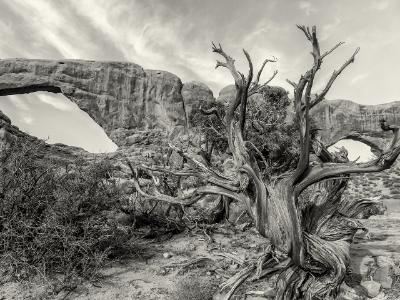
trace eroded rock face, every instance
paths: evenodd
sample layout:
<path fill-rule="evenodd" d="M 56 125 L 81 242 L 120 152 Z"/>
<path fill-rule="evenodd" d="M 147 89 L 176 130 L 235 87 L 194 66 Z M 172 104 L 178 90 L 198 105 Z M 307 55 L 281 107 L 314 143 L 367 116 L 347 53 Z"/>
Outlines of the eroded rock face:
<path fill-rule="evenodd" d="M 235 85 L 232 84 L 225 87 L 219 92 L 219 95 L 216 100 L 217 101 L 225 104 L 232 100 L 235 96 L 236 90 Z"/>
<path fill-rule="evenodd" d="M 224 104 L 228 104 L 230 102 L 235 98 L 236 94 L 236 89 L 235 85 L 228 85 L 221 90 L 217 99 L 215 100 Z M 249 101 L 254 101 L 255 103 L 259 103 L 265 101 L 263 95 L 259 93 L 255 93 L 249 97 Z M 281 88 L 280 88 L 280 89 L 284 90 Z M 272 87 L 275 88 L 277 87 Z"/>
<path fill-rule="evenodd" d="M 331 141 L 348 134 L 352 132 L 359 132 L 372 138 L 376 138 L 374 142 L 379 144 L 379 139 L 385 139 L 391 136 L 390 132 L 383 132 L 380 127 L 379 120 L 383 117 L 389 124 L 400 124 L 400 101 L 397 101 L 379 105 L 361 105 L 348 100 L 325 100 L 312 109 L 312 115 L 318 127 L 321 129 L 320 133 L 324 141 Z"/>
<path fill-rule="evenodd" d="M 41 91 L 47 91 L 63 94 L 91 116 L 105 131 L 110 138 L 120 147 L 131 146 L 144 139 L 148 140 L 153 129 L 161 129 L 174 136 L 188 126 L 188 116 L 193 109 L 198 109 L 202 103 L 215 100 L 211 91 L 205 84 L 197 82 L 190 82 L 183 84 L 177 76 L 165 71 L 145 70 L 137 64 L 125 62 L 100 62 L 76 60 L 53 61 L 47 60 L 13 59 L 0 60 L 0 96 Z M 348 100 L 322 101 L 311 111 L 324 142 L 328 143 L 340 137 L 356 131 L 369 136 L 378 144 L 383 144 L 391 133 L 383 133 L 379 127 L 379 119 L 383 117 L 391 124 L 400 124 L 400 102 L 394 102 L 382 105 L 368 106 L 360 105 Z M 235 96 L 235 85 L 229 85 L 221 90 L 216 100 L 225 103 Z M 252 95 L 251 100 L 259 101 L 260 95 Z"/>
<path fill-rule="evenodd" d="M 177 126 L 186 124 L 186 113 L 181 92 L 182 88 L 182 82 L 176 75 L 163 71 L 145 70 L 138 65 L 132 63 L 116 62 L 102 62 L 71 60 L 58 61 L 19 59 L 0 60 L 0 96 L 33 92 L 38 91 L 48 91 L 63 94 L 91 116 L 119 146 L 122 142 L 112 134 L 117 129 L 131 130 L 148 129 L 159 127 L 170 130 Z"/>
<path fill-rule="evenodd" d="M 189 116 L 192 111 L 197 109 L 205 103 L 215 100 L 213 94 L 213 93 L 209 87 L 203 83 L 194 81 L 190 81 L 192 82 L 184 83 L 182 90 L 182 95 L 185 107 L 186 117 L 189 121 Z"/>
<path fill-rule="evenodd" d="M 348 100 L 324 100 L 311 110 L 311 114 L 314 119 L 316 126 L 320 129 L 319 133 L 323 141 L 328 144 L 344 136 L 352 134 L 356 132 L 361 133 L 362 137 L 358 138 L 354 136 L 348 138 L 377 145 L 382 148 L 387 143 L 387 139 L 391 137 L 391 133 L 382 131 L 380 127 L 379 120 L 383 117 L 388 123 L 400 125 L 400 101 L 397 101 L 379 105 L 361 105 Z M 235 96 L 235 85 L 228 85 L 221 90 L 216 101 L 226 103 L 232 100 Z M 255 94 L 249 100 L 263 101 L 260 95 Z M 291 111 L 288 111 L 288 122 L 293 118 L 293 107 L 289 107 Z"/>

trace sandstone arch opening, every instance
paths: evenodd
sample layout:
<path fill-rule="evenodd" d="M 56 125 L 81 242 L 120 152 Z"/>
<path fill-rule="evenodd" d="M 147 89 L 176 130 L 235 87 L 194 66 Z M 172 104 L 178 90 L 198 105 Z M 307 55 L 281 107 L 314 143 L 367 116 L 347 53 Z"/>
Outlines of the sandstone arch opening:
<path fill-rule="evenodd" d="M 376 158 L 376 157 L 371 150 L 370 146 L 362 142 L 350 139 L 342 139 L 327 149 L 331 152 L 336 152 L 338 147 L 339 148 L 344 147 L 348 152 L 348 156 L 349 160 L 355 160 L 358 158 L 357 162 L 366 162 Z"/>
<path fill-rule="evenodd" d="M 23 131 L 29 134 L 45 140 L 50 144 L 59 143 L 80 147 L 89 152 L 95 153 L 114 152 L 118 146 L 114 144 L 104 131 L 87 113 L 83 111 L 74 103 L 61 94 L 53 91 L 40 91 L 33 93 L 28 93 L 31 91 L 27 91 L 18 95 L 9 95 L 0 97 L 0 110 L 10 118 L 13 124 L 19 127 Z"/>

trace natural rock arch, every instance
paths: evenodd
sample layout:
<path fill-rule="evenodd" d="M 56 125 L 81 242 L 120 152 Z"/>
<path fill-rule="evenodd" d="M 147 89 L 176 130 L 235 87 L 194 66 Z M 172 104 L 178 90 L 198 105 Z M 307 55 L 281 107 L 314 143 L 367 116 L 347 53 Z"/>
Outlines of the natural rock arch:
<path fill-rule="evenodd" d="M 380 125 L 380 120 L 384 119 L 391 124 L 399 125 L 400 117 L 400 106 L 398 101 L 375 105 L 362 105 L 349 100 L 331 100 L 329 101 L 323 101 L 317 104 L 311 114 L 317 126 L 320 130 L 320 134 L 324 142 L 336 141 L 342 138 L 348 138 L 363 142 L 370 146 L 375 150 L 377 146 L 381 147 L 391 139 L 391 135 L 386 132 L 382 132 Z M 358 132 L 357 135 L 353 133 Z"/>
<path fill-rule="evenodd" d="M 341 148 L 345 148 L 350 161 L 365 162 L 372 160 L 377 157 L 374 153 L 378 154 L 375 148 L 374 151 L 372 146 L 367 143 L 355 139 L 347 138 L 339 141 L 335 144 L 329 147 L 328 151 L 335 153 L 336 152 L 341 151 Z"/>
<path fill-rule="evenodd" d="M 104 129 L 108 136 L 119 146 L 123 144 L 125 135 L 119 131 L 142 128 L 146 129 L 156 125 L 169 129 L 180 125 L 185 126 L 187 122 L 182 95 L 182 83 L 178 77 L 165 71 L 145 70 L 138 65 L 132 63 L 116 62 L 102 62 L 71 60 L 58 61 L 19 59 L 0 60 L 0 96 L 43 91 L 61 93 L 73 102 L 77 104 L 79 108 L 88 113 L 91 118 Z M 114 134 L 117 129 L 119 134 Z"/>
<path fill-rule="evenodd" d="M 102 153 L 115 152 L 118 147 L 111 140 L 104 131 L 87 113 L 83 111 L 74 103 L 60 93 L 55 94 L 53 93 L 39 91 L 30 93 L 18 93 L 8 96 L 0 96 L 0 109 L 19 130 L 43 140 L 52 145 L 61 143 L 69 146 L 82 148 L 91 153 Z"/>

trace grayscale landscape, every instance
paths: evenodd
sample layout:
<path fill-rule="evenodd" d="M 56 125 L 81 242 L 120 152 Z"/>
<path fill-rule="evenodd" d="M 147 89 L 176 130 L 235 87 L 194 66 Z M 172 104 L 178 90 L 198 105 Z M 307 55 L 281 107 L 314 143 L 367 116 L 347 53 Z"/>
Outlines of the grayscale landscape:
<path fill-rule="evenodd" d="M 0 218 L 0 300 L 19 299 L 83 299 L 224 300 L 359 299 L 400 300 L 400 101 L 398 86 L 400 63 L 400 3 L 394 0 L 343 1 L 167 1 L 100 1 L 0 0 Z"/>

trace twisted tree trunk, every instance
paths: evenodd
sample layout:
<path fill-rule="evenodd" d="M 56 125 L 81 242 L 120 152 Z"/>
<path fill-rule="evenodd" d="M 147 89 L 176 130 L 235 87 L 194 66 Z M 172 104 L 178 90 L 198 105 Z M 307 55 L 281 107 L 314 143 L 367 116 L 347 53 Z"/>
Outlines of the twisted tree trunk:
<path fill-rule="evenodd" d="M 376 172 L 389 168 L 400 154 L 399 129 L 381 122 L 381 129 L 394 132 L 393 141 L 386 150 L 375 147 L 375 151 L 380 154 L 378 158 L 368 163 L 349 162 L 346 157 L 332 155 L 320 141 L 311 139 L 309 111 L 325 97 L 336 78 L 352 63 L 359 49 L 333 74 L 320 94 L 313 94 L 312 90 L 314 79 L 322 64 L 323 59 L 343 43 L 339 43 L 321 55 L 315 27 L 298 26 L 312 46 L 313 65 L 296 83 L 288 81 L 294 88 L 294 104 L 299 134 L 299 158 L 296 169 L 275 178 L 260 168 L 257 160 L 247 148 L 244 138 L 247 98 L 271 81 L 276 73 L 263 85 L 259 84 L 260 76 L 266 63 L 276 60 L 265 60 L 253 82 L 253 67 L 249 54 L 244 50 L 249 66 L 249 73 L 247 77 L 236 70 L 234 60 L 224 52 L 221 46 L 213 45 L 213 51 L 224 58 L 223 62 L 217 60 L 217 67 L 226 67 L 234 78 L 236 89 L 236 96 L 228 106 L 225 118 L 227 138 L 234 166 L 229 175 L 220 172 L 192 156 L 171 145 L 194 166 L 195 171 L 187 172 L 142 166 L 153 178 L 155 184 L 152 195 L 143 191 L 137 182 L 137 173 L 132 166 L 133 179 L 137 191 L 146 198 L 168 202 L 185 206 L 191 205 L 207 194 L 217 194 L 245 203 L 257 229 L 261 235 L 269 239 L 274 247 L 256 264 L 251 264 L 221 286 L 221 290 L 213 299 L 230 299 L 238 285 L 253 274 L 258 278 L 279 272 L 276 299 L 330 299 L 335 297 L 349 265 L 349 250 L 355 233 L 364 227 L 354 218 L 373 202 L 358 200 L 350 203 L 341 197 L 346 188 L 350 174 Z M 167 172 L 179 176 L 198 176 L 208 183 L 194 189 L 180 197 L 167 196 L 158 191 L 154 172 Z M 311 154 L 315 159 L 310 163 Z"/>

